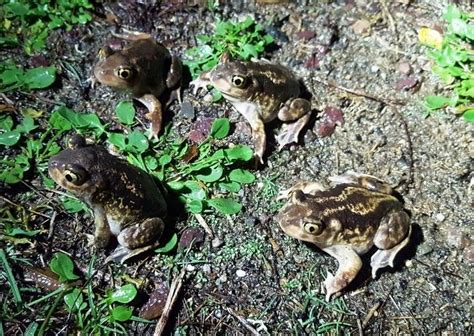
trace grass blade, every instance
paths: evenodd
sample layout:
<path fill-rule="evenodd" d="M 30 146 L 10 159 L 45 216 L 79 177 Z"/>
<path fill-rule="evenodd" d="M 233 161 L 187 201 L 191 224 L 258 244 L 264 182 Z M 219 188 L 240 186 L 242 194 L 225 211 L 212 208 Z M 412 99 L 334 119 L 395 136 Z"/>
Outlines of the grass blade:
<path fill-rule="evenodd" d="M 10 287 L 12 291 L 14 299 L 16 303 L 21 303 L 22 299 L 18 287 L 17 283 L 14 277 L 10 266 L 6 257 L 6 255 L 3 249 L 0 249 L 0 259 L 2 263 L 6 273 L 7 279 L 10 285 Z"/>

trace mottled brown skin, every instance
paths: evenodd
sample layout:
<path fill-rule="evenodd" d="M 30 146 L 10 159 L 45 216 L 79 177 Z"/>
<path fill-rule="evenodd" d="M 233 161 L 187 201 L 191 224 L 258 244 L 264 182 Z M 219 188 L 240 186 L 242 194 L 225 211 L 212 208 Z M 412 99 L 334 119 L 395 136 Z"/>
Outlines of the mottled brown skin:
<path fill-rule="evenodd" d="M 99 53 L 99 59 L 94 69 L 94 78 L 102 84 L 118 89 L 130 91 L 134 97 L 145 105 L 149 111 L 147 118 L 151 120 L 151 135 L 156 137 L 161 130 L 163 109 L 160 100 L 165 91 L 170 90 L 177 94 L 178 100 L 180 100 L 180 91 L 182 71 L 182 65 L 179 59 L 171 55 L 167 48 L 150 38 L 147 33 L 130 38 L 127 34 L 125 38 L 135 40 L 122 50 L 114 51 L 109 48 L 102 48 Z"/>
<path fill-rule="evenodd" d="M 232 61 L 227 54 L 223 54 L 219 65 L 212 70 L 201 74 L 199 78 L 191 83 L 195 88 L 195 93 L 199 88 L 211 83 L 234 107 L 239 112 L 245 117 L 252 127 L 256 154 L 261 163 L 266 147 L 266 137 L 264 124 L 277 118 L 284 122 L 295 121 L 291 124 L 287 124 L 285 129 L 277 138 L 281 149 L 286 144 L 297 141 L 299 133 L 308 121 L 310 116 L 311 106 L 309 101 L 299 97 L 301 93 L 301 84 L 289 69 L 280 65 L 266 62 L 250 62 Z"/>
<path fill-rule="evenodd" d="M 328 301 L 333 294 L 337 294 L 347 286 L 358 273 L 362 265 L 359 255 L 365 254 L 374 245 L 379 249 L 371 258 L 372 275 L 375 279 L 378 269 L 388 266 L 393 267 L 393 261 L 398 252 L 408 243 L 411 230 L 410 220 L 408 215 L 403 209 L 402 203 L 392 195 L 393 191 L 386 183 L 372 176 L 352 173 L 331 178 L 334 186 L 328 190 L 318 183 L 308 182 L 302 182 L 282 193 L 281 198 L 290 198 L 277 215 L 277 220 L 285 233 L 295 238 L 312 243 L 338 260 L 339 266 L 335 276 L 329 273 L 325 282 L 326 288 L 326 297 Z"/>
<path fill-rule="evenodd" d="M 160 189 L 150 175 L 138 168 L 110 154 L 102 146 L 86 145 L 84 138 L 75 135 L 71 143 L 71 148 L 66 149 L 50 159 L 48 165 L 49 173 L 56 183 L 87 203 L 93 209 L 96 229 L 94 237 L 96 246 L 100 248 L 106 247 L 112 234 L 116 236 L 120 246 L 111 255 L 107 260 L 115 260 L 121 262 L 150 249 L 158 245 L 158 240 L 164 228 L 164 224 L 161 218 L 166 215 L 166 203 Z"/>

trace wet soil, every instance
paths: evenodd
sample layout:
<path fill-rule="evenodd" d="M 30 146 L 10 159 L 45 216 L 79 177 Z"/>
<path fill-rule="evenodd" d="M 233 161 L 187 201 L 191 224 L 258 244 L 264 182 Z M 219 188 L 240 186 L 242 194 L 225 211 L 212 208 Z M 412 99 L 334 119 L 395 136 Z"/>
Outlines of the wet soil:
<path fill-rule="evenodd" d="M 210 32 L 215 19 L 238 19 L 250 15 L 275 37 L 275 48 L 263 57 L 288 66 L 301 78 L 312 95 L 313 117 L 300 142 L 278 151 L 271 135 L 265 166 L 256 172 L 257 182 L 238 194 L 245 209 L 237 216 L 205 214 L 204 218 L 212 231 L 196 249 L 181 251 L 178 256 L 157 256 L 123 267 L 116 265 L 103 270 L 107 275 L 97 282 L 106 285 L 110 278 L 122 273 L 150 281 L 145 292 L 161 281 L 171 281 L 183 267 L 187 270 L 182 292 L 169 323 L 169 331 L 191 334 L 250 334 L 252 328 L 263 334 L 420 334 L 467 335 L 472 333 L 472 279 L 473 247 L 471 239 L 473 219 L 473 127 L 449 112 L 440 112 L 426 118 L 422 99 L 442 87 L 429 70 L 430 62 L 417 39 L 418 28 L 439 24 L 443 7 L 435 1 L 301 1 L 297 4 L 266 5 L 235 1 L 211 11 L 200 6 L 181 5 L 174 2 L 160 5 L 145 2 L 136 4 L 126 1 L 105 5 L 104 15 L 85 27 L 76 27 L 70 32 L 55 32 L 55 45 L 46 55 L 47 61 L 62 68 L 61 83 L 52 90 L 35 93 L 36 98 L 17 94 L 9 96 L 16 104 L 51 110 L 50 101 L 61 102 L 77 111 L 97 112 L 104 120 L 111 120 L 116 103 L 127 95 L 102 87 L 90 90 L 85 81 L 90 74 L 98 48 L 117 42 L 109 33 L 119 26 L 150 32 L 178 55 L 195 45 L 195 35 Z M 397 259 L 395 269 L 384 269 L 376 279 L 371 279 L 370 268 L 366 266 L 342 297 L 327 305 L 321 285 L 328 271 L 335 273 L 337 262 L 316 248 L 284 235 L 273 218 L 282 204 L 275 200 L 276 193 L 302 179 L 322 181 L 349 170 L 374 175 L 396 187 L 412 217 L 413 231 L 410 245 Z M 71 254 L 81 270 L 85 269 L 91 256 L 84 233 L 92 233 L 92 218 L 61 215 L 57 220 L 52 244 L 39 243 L 34 251 L 44 255 L 45 261 L 55 251 L 64 250 Z M 229 142 L 251 144 L 250 134 L 242 117 L 226 103 L 210 104 L 185 89 L 184 96 L 194 107 L 197 117 L 189 119 L 182 116 L 178 104 L 174 103 L 167 121 L 178 134 L 184 137 L 199 118 L 228 116 L 237 126 Z M 332 135 L 322 138 L 318 133 L 327 106 L 341 108 L 345 124 L 338 125 Z M 177 216 L 176 231 L 200 226 L 194 217 Z M 153 326 L 137 323 L 130 326 L 130 333 L 152 334 Z M 280 126 L 277 122 L 266 129 L 269 134 L 278 132 Z M 60 330 L 64 315 L 54 321 L 53 330 Z M 9 194 L 21 202 L 21 192 L 9 189 Z M 118 23 L 113 24 L 106 20 L 112 13 Z M 11 54 L 21 60 L 21 52 L 13 50 Z"/>

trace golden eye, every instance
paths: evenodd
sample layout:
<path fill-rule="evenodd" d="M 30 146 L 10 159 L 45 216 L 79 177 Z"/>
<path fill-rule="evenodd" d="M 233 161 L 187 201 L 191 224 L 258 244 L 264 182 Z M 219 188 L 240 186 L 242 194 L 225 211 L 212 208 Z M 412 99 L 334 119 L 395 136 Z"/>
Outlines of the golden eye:
<path fill-rule="evenodd" d="M 243 76 L 237 75 L 233 75 L 232 80 L 232 84 L 237 87 L 239 88 L 244 86 L 246 82 L 246 80 Z"/>
<path fill-rule="evenodd" d="M 322 232 L 323 228 L 323 226 L 321 222 L 317 223 L 312 222 L 312 223 L 307 222 L 306 224 L 305 222 L 303 227 L 306 232 L 312 235 L 317 235 Z"/>
<path fill-rule="evenodd" d="M 125 80 L 130 79 L 130 78 L 132 75 L 132 69 L 130 68 L 120 68 L 117 70 L 117 74 L 120 78 Z"/>

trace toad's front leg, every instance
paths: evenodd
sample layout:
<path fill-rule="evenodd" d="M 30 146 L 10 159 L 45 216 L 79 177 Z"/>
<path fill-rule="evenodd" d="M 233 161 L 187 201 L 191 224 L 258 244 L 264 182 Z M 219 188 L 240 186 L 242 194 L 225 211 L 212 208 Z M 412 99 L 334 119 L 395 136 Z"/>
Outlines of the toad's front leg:
<path fill-rule="evenodd" d="M 106 262 L 113 260 L 122 263 L 135 256 L 158 246 L 159 244 L 158 240 L 161 236 L 164 229 L 164 222 L 159 218 L 149 218 L 140 223 L 131 226 L 121 231 L 117 238 L 119 245 L 111 255 L 106 260 Z"/>
<path fill-rule="evenodd" d="M 346 287 L 353 280 L 360 270 L 362 266 L 362 262 L 359 256 L 350 246 L 344 245 L 338 245 L 325 248 L 322 250 L 338 260 L 339 265 L 335 275 L 334 276 L 328 272 L 326 280 L 324 282 L 326 289 L 326 301 L 329 301 L 332 295 L 337 294 Z"/>
<path fill-rule="evenodd" d="M 162 104 L 154 95 L 150 94 L 146 94 L 141 97 L 137 98 L 136 99 L 146 106 L 149 112 L 146 114 L 146 118 L 151 121 L 150 132 L 150 138 L 155 137 L 153 138 L 157 139 L 162 127 Z"/>
<path fill-rule="evenodd" d="M 94 217 L 95 225 L 94 242 L 95 246 L 100 249 L 105 248 L 109 244 L 111 233 L 107 220 L 106 216 L 105 211 L 102 206 L 94 205 L 93 210 L 94 208 Z"/>

